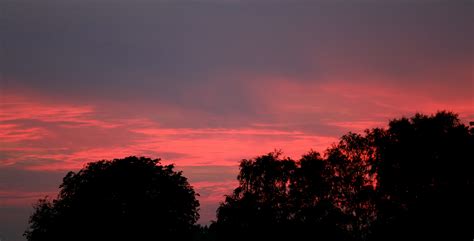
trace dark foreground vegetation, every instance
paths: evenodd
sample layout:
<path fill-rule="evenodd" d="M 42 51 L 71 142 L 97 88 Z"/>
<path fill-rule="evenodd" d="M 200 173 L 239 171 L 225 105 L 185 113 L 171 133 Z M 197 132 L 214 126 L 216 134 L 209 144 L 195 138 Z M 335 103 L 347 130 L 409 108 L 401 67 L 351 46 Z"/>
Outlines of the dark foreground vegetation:
<path fill-rule="evenodd" d="M 192 188 L 181 174 L 173 170 L 173 166 L 163 166 L 156 160 L 135 157 L 90 163 L 78 173 L 69 172 L 64 179 L 59 196 L 53 200 L 40 200 L 30 220 L 30 225 L 25 235 L 29 241 L 108 240 L 316 240 L 326 241 L 469 240 L 474 239 L 474 129 L 462 124 L 455 113 L 440 112 L 431 116 L 418 114 L 412 117 L 392 120 L 387 129 L 375 128 L 362 134 L 348 133 L 322 154 L 311 151 L 298 160 L 283 157 L 279 151 L 240 162 L 239 186 L 230 194 L 226 196 L 217 211 L 217 220 L 207 227 L 196 226 L 199 204 Z"/>

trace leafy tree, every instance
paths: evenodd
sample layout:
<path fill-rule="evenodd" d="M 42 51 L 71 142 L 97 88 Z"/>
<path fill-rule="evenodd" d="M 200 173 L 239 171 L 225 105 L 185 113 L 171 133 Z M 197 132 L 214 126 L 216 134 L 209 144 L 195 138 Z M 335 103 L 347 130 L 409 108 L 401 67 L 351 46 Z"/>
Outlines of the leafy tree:
<path fill-rule="evenodd" d="M 242 160 L 240 166 L 240 172 L 238 176 L 239 183 L 239 187 L 235 189 L 232 195 L 226 196 L 225 200 L 218 209 L 218 220 L 213 227 L 217 229 L 218 236 L 225 239 L 238 240 L 250 236 L 254 238 L 269 238 L 269 236 L 277 236 L 285 229 L 290 217 L 288 198 L 290 191 L 290 183 L 291 177 L 296 167 L 294 161 L 290 159 L 281 159 L 281 152 L 274 152 L 263 156 L 248 160 Z M 273 229 L 278 226 L 280 229 Z"/>
<path fill-rule="evenodd" d="M 449 112 L 439 112 L 430 116 L 418 114 L 410 118 L 403 118 L 390 121 L 388 128 L 374 128 L 361 134 L 349 133 L 341 137 L 339 142 L 327 149 L 323 158 L 319 153 L 311 151 L 296 162 L 288 158 L 281 158 L 281 153 L 277 152 L 242 161 L 240 166 L 239 185 L 225 200 L 218 209 L 216 222 L 211 225 L 210 231 L 217 233 L 218 240 L 239 240 L 244 238 L 281 240 L 290 239 L 339 240 L 471 240 L 474 236 L 474 130 L 462 124 L 457 115 Z"/>
<path fill-rule="evenodd" d="M 459 119 L 457 115 L 449 112 L 440 112 L 430 116 L 418 114 L 410 118 L 395 119 L 390 122 L 388 130 L 384 131 L 378 130 L 379 133 L 372 132 L 373 139 L 378 139 L 377 148 L 379 159 L 377 163 L 378 220 L 374 230 L 374 240 L 403 240 L 407 239 L 436 240 L 471 240 L 474 236 L 474 211 L 473 207 L 474 199 L 474 134 Z"/>
<path fill-rule="evenodd" d="M 293 234 L 300 238 L 307 237 L 314 239 L 329 241 L 327 240 L 351 240 L 351 237 L 347 231 L 347 227 L 342 225 L 342 221 L 347 219 L 347 215 L 341 207 L 338 199 L 335 193 L 339 191 L 335 189 L 337 181 L 334 174 L 336 171 L 337 167 L 333 167 L 327 159 L 323 159 L 318 152 L 311 151 L 301 157 L 297 164 L 297 168 L 293 180 L 292 193 L 289 201 L 292 205 L 294 217 L 292 221 L 294 227 Z"/>
<path fill-rule="evenodd" d="M 346 240 L 350 237 L 337 225 L 344 213 L 335 204 L 332 196 L 331 169 L 326 161 L 321 158 L 319 153 L 312 151 L 302 157 L 300 161 L 296 162 L 288 158 L 281 158 L 281 152 L 274 152 L 248 160 L 242 160 L 240 166 L 240 172 L 238 176 L 239 186 L 234 190 L 233 194 L 228 196 L 218 209 L 217 220 L 211 227 L 217 234 L 218 240 L 241 240 L 246 238 L 270 240 L 285 240 L 300 239 L 308 237 L 321 238 L 325 240 Z"/>
<path fill-rule="evenodd" d="M 195 225 L 193 229 L 193 236 L 191 240 L 196 241 L 215 241 L 216 239 L 214 229 L 212 229 L 208 226 L 204 226 L 197 224 L 199 225 Z"/>
<path fill-rule="evenodd" d="M 375 174 L 373 168 L 374 163 L 376 159 L 376 150 L 373 146 L 371 141 L 364 135 L 352 133 L 348 133 L 340 138 L 339 143 L 326 150 L 326 159 L 329 170 L 329 175 L 330 195 L 333 205 L 338 208 L 341 212 L 340 218 L 336 221 L 336 225 L 350 233 L 353 239 L 365 239 L 368 234 L 371 223 L 375 220 L 376 216 L 375 205 L 373 198 L 375 194 Z"/>
<path fill-rule="evenodd" d="M 158 159 L 128 157 L 124 159 L 116 159 L 112 161 L 100 161 L 87 164 L 85 168 L 76 173 L 70 171 L 64 178 L 58 198 L 51 201 L 44 199 L 39 201 L 33 214 L 30 218 L 29 227 L 25 234 L 28 241 L 103 240 L 189 240 L 194 224 L 199 216 L 197 212 L 199 205 L 194 191 L 180 172 L 175 172 L 172 165 L 161 166 Z"/>

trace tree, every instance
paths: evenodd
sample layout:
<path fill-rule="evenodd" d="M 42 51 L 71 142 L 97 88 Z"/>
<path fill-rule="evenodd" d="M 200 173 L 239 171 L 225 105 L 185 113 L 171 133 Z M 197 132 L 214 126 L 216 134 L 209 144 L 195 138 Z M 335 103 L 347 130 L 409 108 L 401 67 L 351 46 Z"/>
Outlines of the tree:
<path fill-rule="evenodd" d="M 347 240 L 349 237 L 339 225 L 343 216 L 341 208 L 337 207 L 332 196 L 332 181 L 330 177 L 332 169 L 328 166 L 328 162 L 322 159 L 319 153 L 312 151 L 302 157 L 300 161 L 296 162 L 289 158 L 281 158 L 281 152 L 274 152 L 248 160 L 244 159 L 240 164 L 240 172 L 238 176 L 239 185 L 234 191 L 232 195 L 227 196 L 224 202 L 220 206 L 217 212 L 217 220 L 211 227 L 217 234 L 218 240 L 239 240 L 251 238 L 256 240 L 260 239 L 267 240 L 297 240 L 309 237 L 320 238 L 324 240 Z"/>
<path fill-rule="evenodd" d="M 246 237 L 251 237 L 255 239 L 275 237 L 281 235 L 287 224 L 290 217 L 290 212 L 289 203 L 287 202 L 290 191 L 290 183 L 291 177 L 295 169 L 295 162 L 289 158 L 281 159 L 281 152 L 275 152 L 248 160 L 245 159 L 240 162 L 240 172 L 238 176 L 239 186 L 234 191 L 232 195 L 228 195 L 218 209 L 217 214 L 218 220 L 212 227 L 217 230 L 217 234 L 220 240 L 240 240 Z"/>
<path fill-rule="evenodd" d="M 377 141 L 376 145 L 379 158 L 377 162 L 377 197 L 378 214 L 373 240 L 403 240 L 407 239 L 430 240 L 471 240 L 474 236 L 474 198 L 474 134 L 466 125 L 462 124 L 457 115 L 449 112 L 440 112 L 430 116 L 418 114 L 410 118 L 395 119 L 390 122 L 388 130 L 372 131 L 372 135 Z"/>
<path fill-rule="evenodd" d="M 25 234 L 28 241 L 99 240 L 190 240 L 193 225 L 199 217 L 198 212 L 199 203 L 196 199 L 196 194 L 181 172 L 174 171 L 173 165 L 162 166 L 159 159 L 128 157 L 123 159 L 116 159 L 112 161 L 100 161 L 87 164 L 85 168 L 76 173 L 70 171 L 64 178 L 58 198 L 51 201 L 44 199 L 39 201 L 33 214 L 30 218 L 29 227 Z"/>
<path fill-rule="evenodd" d="M 210 227 L 210 231 L 217 233 L 218 240 L 260 239 L 271 240 L 297 240 L 302 237 L 319 240 L 473 240 L 474 230 L 474 128 L 470 129 L 460 121 L 457 115 L 449 112 L 439 112 L 430 116 L 417 114 L 410 118 L 393 119 L 387 128 L 375 128 L 360 134 L 349 133 L 341 137 L 339 142 L 327 149 L 323 158 L 319 153 L 311 151 L 296 162 L 288 158 L 281 158 L 281 152 L 271 153 L 248 160 L 241 160 L 239 177 L 239 186 L 225 200 L 218 209 L 216 222 Z"/>
<path fill-rule="evenodd" d="M 373 143 L 367 136 L 368 130 L 365 135 L 352 133 L 349 133 L 341 137 L 339 142 L 326 150 L 326 159 L 329 170 L 329 175 L 330 195 L 333 205 L 341 211 L 340 217 L 335 224 L 350 234 L 353 239 L 358 240 L 364 240 L 367 236 L 370 230 L 371 223 L 375 220 L 376 216 L 375 204 L 373 200 L 375 193 L 375 175 L 373 166 L 376 159 L 376 149 L 373 145 Z"/>
<path fill-rule="evenodd" d="M 318 152 L 311 151 L 301 157 L 297 164 L 297 168 L 293 177 L 291 197 L 288 202 L 292 203 L 294 234 L 301 239 L 304 237 L 312 237 L 312 239 L 327 241 L 332 240 L 336 241 L 353 240 L 347 229 L 346 225 L 348 218 L 338 198 L 340 190 L 335 189 L 337 182 L 335 173 L 340 173 L 337 166 L 332 166 L 328 159 L 323 159 Z"/>

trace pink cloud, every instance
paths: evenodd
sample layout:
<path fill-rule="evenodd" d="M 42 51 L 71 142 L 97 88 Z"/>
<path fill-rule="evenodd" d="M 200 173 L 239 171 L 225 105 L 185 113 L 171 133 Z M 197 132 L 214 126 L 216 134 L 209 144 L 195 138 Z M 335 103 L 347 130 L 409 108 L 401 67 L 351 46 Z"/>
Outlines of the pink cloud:
<path fill-rule="evenodd" d="M 96 113 L 94 107 L 89 105 L 77 105 L 65 104 L 49 103 L 43 100 L 39 96 L 33 99 L 15 95 L 5 95 L 0 102 L 0 122 L 23 120 L 35 120 L 45 122 L 53 122 L 64 123 L 63 126 L 68 127 L 98 126 L 104 128 L 114 128 L 120 126 L 116 123 L 113 123 L 98 119 L 93 116 Z"/>
<path fill-rule="evenodd" d="M 35 140 L 43 138 L 47 135 L 47 131 L 43 128 L 39 127 L 33 127 L 27 128 L 20 125 L 14 124 L 0 124 L 0 143 L 8 143 L 24 141 L 31 140 Z"/>
<path fill-rule="evenodd" d="M 148 135 L 161 135 L 159 136 L 168 135 L 303 135 L 304 133 L 297 131 L 285 131 L 266 129 L 236 129 L 214 128 L 199 128 L 195 129 L 185 128 L 176 128 L 172 129 L 166 128 L 151 128 L 147 129 L 134 129 L 131 131 Z"/>
<path fill-rule="evenodd" d="M 224 201 L 225 195 L 231 195 L 233 190 L 238 184 L 237 180 L 232 181 L 214 182 L 196 182 L 192 184 L 196 192 L 200 194 L 198 198 L 201 204 L 200 213 L 200 223 L 208 224 L 210 220 L 215 220 L 216 210 L 218 207 L 220 202 Z"/>
<path fill-rule="evenodd" d="M 199 182 L 195 182 L 191 184 L 200 195 L 199 200 L 203 202 L 207 202 L 217 204 L 223 200 L 224 195 L 230 195 L 235 187 L 239 184 L 237 180 L 231 180 L 233 181 L 211 182 L 205 182 L 207 181 Z"/>
<path fill-rule="evenodd" d="M 376 117 L 394 118 L 403 115 L 411 115 L 416 112 L 431 113 L 441 110 L 453 111 L 460 114 L 461 117 L 469 117 L 474 115 L 474 97 L 463 98 L 457 96 L 457 91 L 445 87 L 434 85 L 427 85 L 410 88 L 404 88 L 387 84 L 356 84 L 344 82 L 329 83 L 321 88 L 331 94 L 341 96 L 352 100 L 354 106 L 364 104 L 372 108 L 372 112 L 364 113 L 373 119 Z M 446 99 L 446 96 L 454 97 Z M 469 89 L 470 85 L 465 87 Z"/>
<path fill-rule="evenodd" d="M 176 157 L 164 162 L 172 162 L 182 165 L 234 165 L 242 158 L 269 152 L 277 148 L 281 148 L 289 155 L 297 157 L 312 148 L 322 150 L 332 142 L 336 140 L 334 137 L 309 134 L 296 130 L 283 130 L 279 128 L 264 128 L 251 124 L 237 128 L 171 128 L 163 127 L 158 123 L 145 117 L 139 118 L 104 119 L 103 116 L 113 116 L 117 113 L 107 113 L 102 106 L 89 106 L 48 103 L 40 99 L 36 100 L 16 96 L 8 98 L 1 103 L 5 110 L 1 116 L 1 124 L 2 135 L 10 138 L 3 139 L 9 149 L 3 148 L 2 152 L 8 153 L 9 158 L 4 158 L 0 163 L 10 165 L 25 162 L 30 163 L 25 168 L 38 170 L 75 169 L 82 167 L 85 162 L 134 155 L 142 155 L 156 157 L 162 153 L 176 153 Z M 29 150 L 21 149 L 21 145 L 15 144 L 13 140 L 20 140 L 28 142 Z M 9 123 L 22 123 L 27 126 L 20 128 L 20 124 Z"/>
<path fill-rule="evenodd" d="M 360 120 L 362 121 L 339 121 L 331 122 L 327 123 L 328 125 L 338 127 L 344 129 L 349 130 L 352 132 L 360 132 L 366 130 L 364 129 L 369 129 L 379 127 L 384 127 L 388 124 L 386 122 L 378 121 L 366 121 Z"/>
<path fill-rule="evenodd" d="M 256 103 L 262 110 L 254 117 L 242 116 L 237 124 L 231 126 L 219 125 L 221 120 L 227 120 L 226 116 L 219 117 L 202 111 L 181 109 L 157 103 L 155 112 L 136 110 L 137 106 L 120 103 L 87 105 L 49 102 L 38 96 L 28 97 L 11 94 L 0 101 L 0 166 L 12 166 L 32 170 L 77 170 L 90 161 L 118 158 L 133 155 L 142 155 L 155 158 L 163 157 L 163 164 L 175 163 L 178 170 L 200 166 L 223 166 L 235 168 L 235 173 L 225 173 L 226 180 L 210 180 L 212 175 L 219 179 L 224 176 L 202 172 L 190 171 L 190 182 L 201 195 L 200 199 L 203 207 L 203 219 L 210 221 L 220 200 L 236 186 L 236 181 L 227 179 L 238 171 L 237 163 L 244 158 L 250 158 L 281 148 L 286 155 L 296 159 L 311 149 L 322 152 L 347 131 L 361 131 L 366 128 L 385 126 L 390 119 L 405 115 L 409 116 L 418 111 L 429 113 L 444 109 L 457 112 L 467 120 L 474 117 L 473 99 L 457 98 L 450 100 L 439 99 L 437 93 L 418 89 L 404 90 L 399 87 L 370 81 L 365 84 L 353 84 L 346 81 L 334 81 L 321 84 L 283 79 L 272 79 L 272 86 L 264 79 L 247 85 L 250 94 L 256 97 Z M 0 195 L 0 202 L 10 205 L 27 203 L 38 197 L 40 193 L 17 193 L 13 190 L 4 190 Z M 194 121 L 208 118 L 215 124 L 205 128 L 188 125 Z M 144 109 L 152 110 L 148 103 Z M 138 112 L 146 114 L 128 114 Z"/>
<path fill-rule="evenodd" d="M 267 123 L 258 123 L 259 127 L 287 127 L 292 126 L 299 131 L 308 132 L 303 128 L 325 125 L 327 130 L 332 130 L 333 136 L 339 136 L 348 131 L 360 131 L 366 128 L 378 127 L 384 127 L 390 119 L 405 116 L 410 116 L 417 112 L 428 113 L 434 113 L 440 110 L 452 111 L 460 114 L 460 117 L 466 121 L 474 117 L 474 97 L 458 96 L 457 87 L 432 85 L 414 85 L 409 87 L 397 85 L 392 81 L 380 81 L 376 74 L 364 76 L 356 75 L 349 81 L 343 78 L 330 81 L 309 81 L 264 77 L 257 79 L 253 85 L 254 95 L 262 96 L 261 101 L 266 107 L 265 112 L 273 118 Z M 466 86 L 468 90 L 473 86 Z M 326 128 L 318 128 L 322 131 Z"/>

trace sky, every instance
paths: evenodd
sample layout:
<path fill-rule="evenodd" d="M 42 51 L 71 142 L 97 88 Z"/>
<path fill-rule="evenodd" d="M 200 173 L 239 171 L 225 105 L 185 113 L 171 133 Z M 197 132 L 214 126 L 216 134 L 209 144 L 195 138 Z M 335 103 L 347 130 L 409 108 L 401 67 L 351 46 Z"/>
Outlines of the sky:
<path fill-rule="evenodd" d="M 288 156 L 297 159 L 311 149 L 322 152 L 347 131 L 360 132 L 367 128 L 386 126 L 389 120 L 420 112 L 428 114 L 441 110 L 455 111 L 465 123 L 474 119 L 474 2 L 469 0 L 312 0 L 76 0 L 0 0 L 0 241 L 24 241 L 20 234 L 25 230 L 34 201 L 46 195 L 54 198 L 62 178 L 68 171 L 77 171 L 87 162 L 136 155 L 162 159 L 163 164 L 174 163 L 200 195 L 202 225 L 214 219 L 217 206 L 237 185 L 238 161 L 280 149 Z"/>

